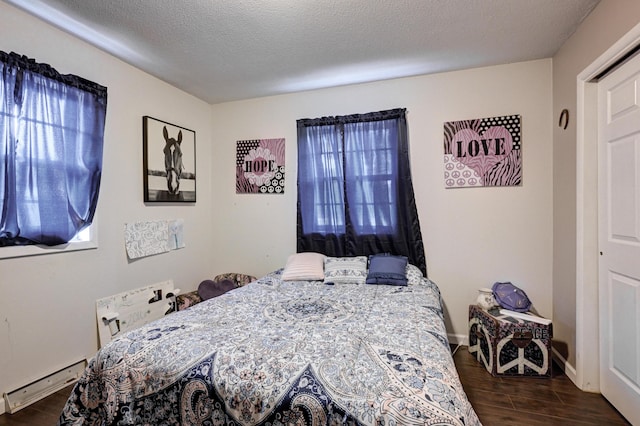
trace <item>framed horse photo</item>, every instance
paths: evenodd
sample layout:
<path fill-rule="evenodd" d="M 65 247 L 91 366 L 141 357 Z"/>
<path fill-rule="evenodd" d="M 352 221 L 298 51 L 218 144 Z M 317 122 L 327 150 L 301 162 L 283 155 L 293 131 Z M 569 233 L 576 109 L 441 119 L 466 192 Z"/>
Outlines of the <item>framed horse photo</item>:
<path fill-rule="evenodd" d="M 195 131 L 159 120 L 145 115 L 143 121 L 144 202 L 196 202 L 196 168 Z"/>

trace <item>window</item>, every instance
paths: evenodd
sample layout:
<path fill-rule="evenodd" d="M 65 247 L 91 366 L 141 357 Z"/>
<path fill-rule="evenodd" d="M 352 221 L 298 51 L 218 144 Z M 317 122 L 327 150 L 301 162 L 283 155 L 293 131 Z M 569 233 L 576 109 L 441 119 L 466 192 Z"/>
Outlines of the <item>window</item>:
<path fill-rule="evenodd" d="M 54 246 L 70 242 L 92 223 L 97 203 L 101 175 L 103 140 L 107 95 L 106 88 L 73 75 L 62 75 L 49 66 L 13 53 L 0 52 L 0 69 L 2 73 L 0 90 L 0 247 L 35 245 Z"/>
<path fill-rule="evenodd" d="M 405 255 L 426 274 L 426 266 L 420 228 L 410 175 L 405 113 L 404 109 L 348 116 L 298 120 L 298 251 L 315 251 L 334 256 L 347 256 L 364 255 L 382 252 Z"/>

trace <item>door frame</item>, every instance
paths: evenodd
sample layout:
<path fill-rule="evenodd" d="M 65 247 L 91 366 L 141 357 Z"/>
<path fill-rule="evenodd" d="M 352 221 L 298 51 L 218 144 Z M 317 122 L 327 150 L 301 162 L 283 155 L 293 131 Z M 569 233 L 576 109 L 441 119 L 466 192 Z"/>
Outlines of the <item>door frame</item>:
<path fill-rule="evenodd" d="M 575 384 L 584 391 L 600 392 L 599 322 L 598 235 L 598 145 L 597 116 L 598 102 L 597 83 L 592 80 L 640 44 L 640 23 L 639 23 L 580 73 L 577 77 L 576 148 L 576 349 Z"/>

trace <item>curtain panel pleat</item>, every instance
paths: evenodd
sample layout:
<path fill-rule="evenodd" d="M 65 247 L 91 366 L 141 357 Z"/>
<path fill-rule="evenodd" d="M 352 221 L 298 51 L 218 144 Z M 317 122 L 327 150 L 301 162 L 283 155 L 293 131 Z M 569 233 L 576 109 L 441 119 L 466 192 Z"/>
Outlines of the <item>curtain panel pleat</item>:
<path fill-rule="evenodd" d="M 103 143 L 108 88 L 73 75 L 62 75 L 50 66 L 14 53 L 0 52 L 0 63 L 2 78 L 0 93 L 0 229 L 0 246 L 32 244 L 54 245 L 68 242 L 80 231 L 91 224 L 97 204 L 102 169 Z"/>
<path fill-rule="evenodd" d="M 405 256 L 427 276 L 426 260 L 411 177 L 405 108 L 370 113 L 298 120 L 298 191 L 297 214 L 297 252 L 313 251 L 336 257 L 388 253 Z"/>

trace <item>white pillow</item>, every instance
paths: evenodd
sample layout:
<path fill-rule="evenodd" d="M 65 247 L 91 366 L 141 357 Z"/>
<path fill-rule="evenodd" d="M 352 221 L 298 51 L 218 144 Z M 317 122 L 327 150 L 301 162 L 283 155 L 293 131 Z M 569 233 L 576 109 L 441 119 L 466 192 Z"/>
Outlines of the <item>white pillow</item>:
<path fill-rule="evenodd" d="M 281 279 L 284 281 L 307 281 L 324 280 L 324 261 L 325 255 L 313 252 L 307 252 L 290 255 L 285 266 Z"/>
<path fill-rule="evenodd" d="M 367 262 L 368 258 L 365 256 L 356 256 L 354 257 L 326 257 L 324 261 L 325 275 L 324 282 L 334 284 L 364 284 L 367 276 Z"/>

